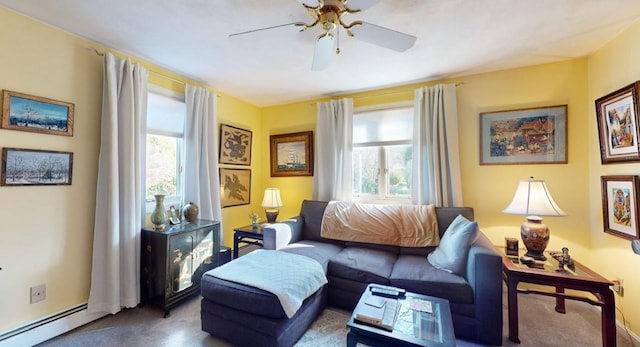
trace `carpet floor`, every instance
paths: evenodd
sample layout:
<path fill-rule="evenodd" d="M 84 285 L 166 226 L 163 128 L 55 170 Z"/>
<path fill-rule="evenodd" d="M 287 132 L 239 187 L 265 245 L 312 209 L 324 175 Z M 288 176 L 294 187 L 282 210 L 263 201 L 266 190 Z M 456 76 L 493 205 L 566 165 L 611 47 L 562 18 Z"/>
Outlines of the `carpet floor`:
<path fill-rule="evenodd" d="M 196 296 L 173 309 L 169 318 L 163 318 L 163 310 L 150 306 L 124 310 L 115 315 L 105 317 L 38 345 L 42 347 L 127 346 L 215 346 L 226 347 L 232 345 L 200 330 L 200 298 Z M 504 331 L 503 346 L 512 347 L 540 347 L 601 346 L 600 310 L 586 303 L 571 301 L 566 302 L 567 314 L 559 314 L 554 311 L 555 302 L 553 298 L 534 295 L 519 295 L 520 325 L 520 345 L 508 340 L 508 331 L 506 305 L 504 305 Z M 349 312 L 328 307 L 314 322 L 296 344 L 297 347 L 335 347 L 344 346 L 346 342 L 346 323 L 350 316 Z M 624 329 L 618 328 L 617 347 L 635 347 Z M 457 339 L 456 344 L 461 347 L 479 347 L 480 345 Z"/>

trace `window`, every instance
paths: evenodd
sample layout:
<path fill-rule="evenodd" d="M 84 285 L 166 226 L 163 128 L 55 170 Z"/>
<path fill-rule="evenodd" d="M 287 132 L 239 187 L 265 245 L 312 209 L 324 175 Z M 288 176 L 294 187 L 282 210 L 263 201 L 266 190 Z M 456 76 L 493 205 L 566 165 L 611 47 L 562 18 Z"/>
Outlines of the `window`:
<path fill-rule="evenodd" d="M 184 123 L 186 108 L 183 95 L 150 85 L 150 90 L 148 95 L 147 116 L 147 121 L 145 181 L 145 197 L 147 204 L 147 212 L 153 211 L 155 194 L 165 194 L 165 205 L 169 206 L 174 205 L 178 209 L 182 199 L 182 160 L 181 156 L 184 132 Z"/>
<path fill-rule="evenodd" d="M 360 201 L 373 202 L 383 200 L 409 201 L 411 197 L 411 187 L 413 119 L 413 107 L 406 105 L 389 108 L 359 111 L 354 114 L 353 139 L 353 197 Z"/>

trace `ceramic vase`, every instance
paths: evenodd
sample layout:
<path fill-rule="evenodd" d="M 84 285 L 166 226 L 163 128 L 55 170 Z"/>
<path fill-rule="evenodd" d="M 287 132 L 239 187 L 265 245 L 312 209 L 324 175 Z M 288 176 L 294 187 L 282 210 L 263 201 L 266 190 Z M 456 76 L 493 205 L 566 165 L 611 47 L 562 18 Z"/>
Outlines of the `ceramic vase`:
<path fill-rule="evenodd" d="M 161 194 L 156 194 L 158 195 L 154 195 L 156 204 L 154 209 L 150 216 L 150 219 L 156 230 L 161 230 L 165 229 L 168 220 L 167 216 L 167 212 L 164 206 L 164 199 L 165 195 Z"/>
<path fill-rule="evenodd" d="M 184 206 L 183 211 L 184 219 L 189 222 L 194 222 L 197 218 L 199 211 L 199 207 L 195 204 L 196 203 L 190 202 Z"/>

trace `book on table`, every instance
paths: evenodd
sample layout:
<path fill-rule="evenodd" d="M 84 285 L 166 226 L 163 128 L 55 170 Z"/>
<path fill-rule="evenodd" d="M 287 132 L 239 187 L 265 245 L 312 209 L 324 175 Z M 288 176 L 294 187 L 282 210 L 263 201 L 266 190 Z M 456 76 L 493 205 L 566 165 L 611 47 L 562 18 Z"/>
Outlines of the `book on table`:
<path fill-rule="evenodd" d="M 355 314 L 354 318 L 356 322 L 362 323 L 383 329 L 388 331 L 392 331 L 396 321 L 400 306 L 397 299 L 385 298 L 378 296 L 369 295 L 364 299 L 359 302 L 355 310 Z"/>

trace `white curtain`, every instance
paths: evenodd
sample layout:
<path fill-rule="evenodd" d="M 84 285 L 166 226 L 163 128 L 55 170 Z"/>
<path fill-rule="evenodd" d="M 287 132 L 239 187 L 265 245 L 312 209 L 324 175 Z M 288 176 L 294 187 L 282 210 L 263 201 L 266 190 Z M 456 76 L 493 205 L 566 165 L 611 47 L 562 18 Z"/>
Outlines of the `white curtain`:
<path fill-rule="evenodd" d="M 146 118 L 147 98 L 147 70 L 139 64 L 132 64 L 129 59 L 118 59 L 106 52 L 104 60 L 102 114 L 101 127 L 101 139 L 98 170 L 91 281 L 88 308 L 89 313 L 116 313 L 124 307 L 134 307 L 140 302 L 140 231 L 143 226 L 143 208 Z"/>
<path fill-rule="evenodd" d="M 440 85 L 422 88 L 415 90 L 414 111 L 414 137 L 412 179 L 412 198 L 414 204 L 433 204 L 446 207 L 463 206 L 459 158 L 458 131 L 456 92 L 454 84 Z"/>
<path fill-rule="evenodd" d="M 185 97 L 187 112 L 185 121 L 184 172 L 184 197 L 185 203 L 192 202 L 198 205 L 200 209 L 198 218 L 212 220 L 221 221 L 221 207 L 219 195 L 220 183 L 217 157 L 218 133 L 215 106 L 215 95 L 206 89 L 187 84 Z"/>
<path fill-rule="evenodd" d="M 352 197 L 352 149 L 353 127 L 353 100 L 348 98 L 318 103 L 316 127 L 315 161 L 313 185 L 313 198 L 317 200 L 339 200 L 350 201 Z"/>

